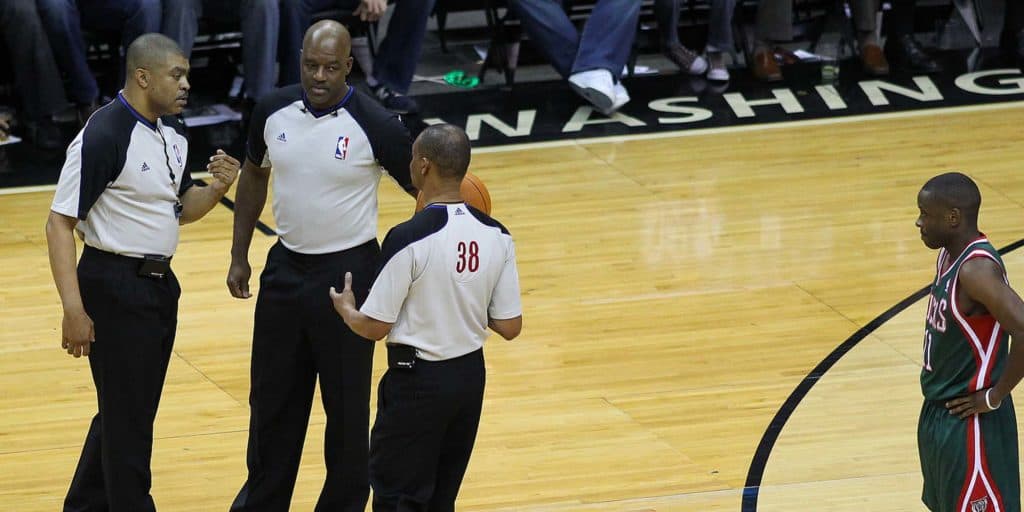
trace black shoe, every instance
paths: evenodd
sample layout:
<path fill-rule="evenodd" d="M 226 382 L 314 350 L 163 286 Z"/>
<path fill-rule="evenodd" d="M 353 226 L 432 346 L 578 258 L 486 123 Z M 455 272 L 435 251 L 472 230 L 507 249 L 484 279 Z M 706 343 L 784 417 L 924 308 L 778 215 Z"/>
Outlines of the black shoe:
<path fill-rule="evenodd" d="M 885 48 L 886 56 L 892 66 L 898 70 L 922 73 L 936 73 L 942 71 L 942 67 L 937 61 L 927 54 L 923 47 L 917 41 L 913 35 L 906 34 L 887 41 Z"/>
<path fill-rule="evenodd" d="M 391 90 L 382 84 L 371 88 L 372 93 L 381 103 L 386 109 L 399 114 L 414 114 L 419 112 L 419 107 L 415 100 L 409 97 Z"/>

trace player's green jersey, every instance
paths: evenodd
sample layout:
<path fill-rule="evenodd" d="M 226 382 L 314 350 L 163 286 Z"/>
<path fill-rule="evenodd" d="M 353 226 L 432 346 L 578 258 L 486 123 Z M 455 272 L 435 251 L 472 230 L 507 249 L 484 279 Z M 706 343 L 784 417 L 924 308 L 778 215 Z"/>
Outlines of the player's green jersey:
<path fill-rule="evenodd" d="M 923 368 L 921 374 L 921 384 L 924 397 L 929 400 L 944 400 L 993 386 L 1004 370 L 1008 351 L 1008 334 L 991 314 L 968 317 L 957 306 L 958 275 L 963 263 L 974 258 L 988 258 L 998 263 L 1005 270 L 1003 263 L 996 250 L 983 235 L 967 246 L 960 255 L 949 255 L 945 249 L 941 249 L 938 256 L 936 278 L 931 288 L 926 316 Z"/>

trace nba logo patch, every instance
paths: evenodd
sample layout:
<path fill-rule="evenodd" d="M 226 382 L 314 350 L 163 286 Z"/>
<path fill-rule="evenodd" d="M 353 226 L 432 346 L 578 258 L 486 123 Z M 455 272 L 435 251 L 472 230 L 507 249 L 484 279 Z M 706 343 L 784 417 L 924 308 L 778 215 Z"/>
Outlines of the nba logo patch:
<path fill-rule="evenodd" d="M 347 157 L 347 153 L 349 142 L 349 137 L 340 136 L 337 141 L 335 154 L 335 158 L 341 160 L 345 160 Z"/>
<path fill-rule="evenodd" d="M 989 501 L 987 497 L 985 497 L 980 499 L 970 502 L 971 512 L 986 512 L 988 509 Z"/>
<path fill-rule="evenodd" d="M 179 145 L 175 144 L 172 146 L 175 155 L 176 161 L 179 167 L 183 164 L 181 150 L 180 152 Z"/>

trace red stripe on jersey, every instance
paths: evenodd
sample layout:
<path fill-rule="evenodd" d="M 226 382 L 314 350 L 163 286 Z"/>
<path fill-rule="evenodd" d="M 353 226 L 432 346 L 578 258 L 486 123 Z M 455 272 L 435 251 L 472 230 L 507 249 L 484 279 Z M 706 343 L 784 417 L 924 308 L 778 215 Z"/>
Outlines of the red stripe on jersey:
<path fill-rule="evenodd" d="M 969 512 L 973 511 L 972 504 L 981 500 L 988 500 L 988 506 L 982 509 L 991 512 L 1001 512 L 1005 511 L 1004 502 L 993 477 L 988 467 L 984 441 L 980 431 L 980 420 L 976 414 L 967 420 L 967 469 L 963 486 L 957 502 L 956 511 Z"/>
<path fill-rule="evenodd" d="M 971 346 L 977 367 L 969 385 L 969 391 L 976 391 L 989 386 L 991 381 L 991 373 L 994 367 L 1001 330 L 997 321 L 991 314 L 970 317 L 964 315 L 959 311 L 957 295 L 959 280 L 959 272 L 967 261 L 980 257 L 986 257 L 1000 264 L 994 256 L 983 250 L 978 249 L 969 253 L 960 264 L 956 276 L 954 276 L 950 294 L 951 309 L 955 320 Z"/>
<path fill-rule="evenodd" d="M 993 474 L 990 470 L 987 463 L 987 455 L 984 440 L 984 436 L 979 434 L 981 464 L 980 471 L 983 481 L 987 483 L 986 492 L 995 502 L 994 511 L 1002 512 L 1005 511 L 1005 505 Z M 980 419 L 978 419 L 978 427 L 980 430 Z"/>
<path fill-rule="evenodd" d="M 960 511 L 965 509 L 968 497 L 968 491 L 974 478 L 976 471 L 974 452 L 974 417 L 967 420 L 968 424 L 966 438 L 966 460 L 967 464 L 964 481 L 962 486 L 960 495 L 957 501 L 957 505 L 955 510 Z"/>
<path fill-rule="evenodd" d="M 961 319 L 957 305 L 957 292 L 959 279 L 958 275 L 954 278 L 949 297 L 955 322 L 969 345 L 975 361 L 975 370 L 972 376 L 969 384 L 968 391 L 975 391 L 979 389 L 978 384 L 978 379 L 981 373 L 981 369 L 983 365 L 983 356 L 984 346 L 980 343 L 982 339 L 968 318 Z M 979 343 L 974 342 L 977 339 Z"/>

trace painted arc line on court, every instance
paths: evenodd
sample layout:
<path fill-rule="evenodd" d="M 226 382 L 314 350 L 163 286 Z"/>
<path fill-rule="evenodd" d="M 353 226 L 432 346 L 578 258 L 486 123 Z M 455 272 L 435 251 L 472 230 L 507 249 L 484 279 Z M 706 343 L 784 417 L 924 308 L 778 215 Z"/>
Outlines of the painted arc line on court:
<path fill-rule="evenodd" d="M 761 482 L 771 452 L 783 428 L 797 407 L 818 380 L 840 359 L 866 337 L 892 318 L 925 296 L 928 292 L 930 284 L 913 293 L 875 318 L 855 332 L 829 354 L 816 366 L 807 375 L 787 398 L 768 425 L 759 443 L 751 462 L 743 490 L 741 512 L 756 512 Z M 1024 238 L 999 249 L 999 254 L 1004 255 L 1024 246 Z"/>

